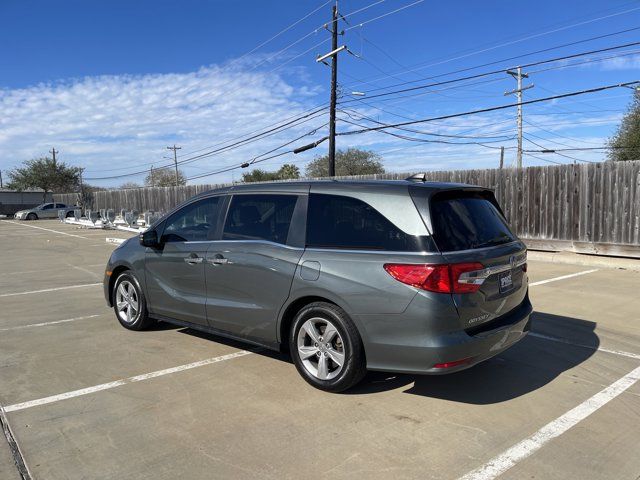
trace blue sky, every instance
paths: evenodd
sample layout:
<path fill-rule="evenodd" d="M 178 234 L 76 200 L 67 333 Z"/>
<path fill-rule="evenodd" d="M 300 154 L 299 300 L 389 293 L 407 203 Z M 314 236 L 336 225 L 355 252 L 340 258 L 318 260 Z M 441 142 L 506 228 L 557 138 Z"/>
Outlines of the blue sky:
<path fill-rule="evenodd" d="M 330 18 L 330 4 L 321 0 L 273 1 L 65 1 L 3 0 L 0 5 L 3 28 L 0 32 L 0 132 L 1 170 L 7 170 L 30 158 L 44 155 L 55 144 L 63 161 L 86 168 L 86 176 L 99 185 L 118 185 L 126 181 L 142 182 L 144 174 L 124 176 L 168 163 L 166 145 L 181 144 L 183 161 L 213 146 L 289 118 L 328 101 L 329 68 L 315 62 L 315 55 L 329 50 L 328 33 L 320 27 Z M 371 127 L 371 119 L 389 123 L 459 112 L 510 102 L 502 93 L 515 87 L 515 81 L 505 74 L 419 91 L 412 97 L 367 98 L 403 82 L 429 83 L 428 77 L 438 75 L 441 80 L 640 40 L 640 29 L 456 74 L 449 72 L 640 26 L 640 2 L 614 0 L 521 2 L 516 9 L 512 1 L 342 0 L 339 7 L 349 23 L 341 23 L 346 32 L 340 39 L 355 55 L 341 52 L 339 80 L 344 103 L 338 130 L 357 129 L 346 120 Z M 507 147 L 507 165 L 514 160 L 515 113 L 510 110 L 413 127 L 450 138 L 400 132 L 424 139 L 446 138 L 458 144 L 411 142 L 379 133 L 338 138 L 338 147 L 361 146 L 381 153 L 388 171 L 494 167 L 497 163 L 499 145 Z M 633 92 L 629 89 L 614 90 L 525 108 L 525 149 L 600 146 L 613 131 Z M 640 45 L 602 54 L 530 68 L 533 88 L 525 92 L 525 100 L 596 86 L 640 79 Z M 317 128 L 317 132 L 290 146 L 307 143 L 325 134 L 326 115 L 321 115 L 286 131 L 227 152 L 189 161 L 182 166 L 189 178 L 237 165 Z M 525 165 L 603 160 L 602 151 L 565 152 L 572 158 L 547 153 L 525 158 Z M 326 144 L 300 156 L 287 155 L 263 162 L 261 168 L 274 169 L 288 161 L 303 166 L 316 155 L 326 153 Z M 239 178 L 237 170 L 191 181 L 213 183 Z M 294 27 L 249 54 L 254 48 L 300 19 Z M 350 97 L 352 91 L 369 92 L 365 97 Z"/>

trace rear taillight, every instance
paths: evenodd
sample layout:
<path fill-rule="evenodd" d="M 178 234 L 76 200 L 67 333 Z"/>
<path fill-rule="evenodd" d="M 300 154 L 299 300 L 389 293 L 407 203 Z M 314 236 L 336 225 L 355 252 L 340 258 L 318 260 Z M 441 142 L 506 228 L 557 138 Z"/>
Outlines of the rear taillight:
<path fill-rule="evenodd" d="M 428 264 L 385 264 L 384 268 L 392 277 L 401 282 L 424 290 L 440 293 L 470 293 L 475 292 L 480 289 L 481 284 L 468 283 L 459 283 L 461 273 L 483 270 L 484 266 L 476 261 L 471 263 L 445 264 L 430 265 Z"/>

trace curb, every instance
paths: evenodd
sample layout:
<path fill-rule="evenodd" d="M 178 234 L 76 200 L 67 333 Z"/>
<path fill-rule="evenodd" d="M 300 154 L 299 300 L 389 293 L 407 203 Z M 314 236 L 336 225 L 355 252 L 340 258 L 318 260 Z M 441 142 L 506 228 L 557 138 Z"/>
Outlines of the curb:
<path fill-rule="evenodd" d="M 627 270 L 640 271 L 640 259 L 636 259 L 617 257 L 611 257 L 596 255 L 580 254 L 568 252 L 550 252 L 533 250 L 529 249 L 527 255 L 529 260 L 553 263 L 569 264 L 605 268 L 625 269 Z"/>

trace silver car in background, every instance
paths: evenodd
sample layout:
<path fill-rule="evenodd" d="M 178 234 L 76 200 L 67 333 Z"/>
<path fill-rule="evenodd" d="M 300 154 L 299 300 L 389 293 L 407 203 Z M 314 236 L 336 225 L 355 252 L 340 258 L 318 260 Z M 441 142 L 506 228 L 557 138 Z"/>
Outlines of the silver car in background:
<path fill-rule="evenodd" d="M 429 183 L 413 177 L 404 181 L 321 181 L 239 185 L 202 193 L 170 212 L 137 238 L 129 239 L 113 252 L 105 270 L 104 289 L 106 299 L 124 328 L 142 330 L 160 320 L 273 349 L 288 350 L 299 373 L 310 385 L 332 392 L 344 391 L 359 382 L 368 370 L 438 375 L 462 370 L 497 355 L 523 338 L 529 330 L 532 307 L 529 301 L 525 245 L 512 233 L 491 190 L 463 184 Z"/>
<path fill-rule="evenodd" d="M 61 203 L 56 203 L 52 202 L 50 203 L 44 203 L 32 208 L 19 211 L 15 213 L 14 218 L 20 220 L 33 220 L 51 218 L 59 218 L 59 212 L 64 211 L 66 216 L 72 216 L 74 208 Z"/>

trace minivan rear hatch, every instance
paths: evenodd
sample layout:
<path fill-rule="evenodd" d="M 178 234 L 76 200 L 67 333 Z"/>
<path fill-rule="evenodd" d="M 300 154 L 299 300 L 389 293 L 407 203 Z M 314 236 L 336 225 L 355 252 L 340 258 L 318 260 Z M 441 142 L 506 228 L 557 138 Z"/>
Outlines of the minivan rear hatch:
<path fill-rule="evenodd" d="M 454 265 L 463 265 L 460 283 L 470 286 L 464 293 L 451 293 L 460 318 L 461 327 L 469 332 L 482 330 L 480 326 L 506 314 L 521 305 L 527 294 L 526 257 L 526 247 L 510 229 L 492 191 L 477 187 L 461 187 L 427 193 L 429 188 L 412 188 L 412 195 L 417 206 L 433 236 L 435 244 L 442 254 L 444 262 Z"/>

